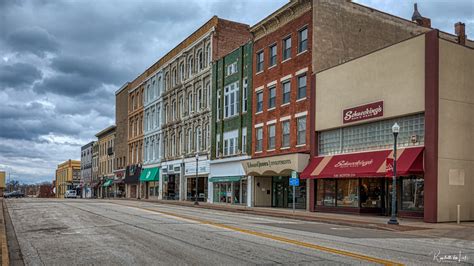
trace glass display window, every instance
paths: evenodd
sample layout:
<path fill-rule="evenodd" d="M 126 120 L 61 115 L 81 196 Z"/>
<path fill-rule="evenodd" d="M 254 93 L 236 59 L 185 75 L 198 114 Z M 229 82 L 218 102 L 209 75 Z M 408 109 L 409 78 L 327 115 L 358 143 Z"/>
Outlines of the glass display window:
<path fill-rule="evenodd" d="M 424 208 L 424 178 L 420 176 L 412 176 L 408 177 L 403 177 L 401 180 L 402 185 L 401 186 L 401 206 L 402 210 L 417 211 L 422 211 Z"/>
<path fill-rule="evenodd" d="M 340 179 L 342 180 L 337 180 L 337 206 L 344 207 L 359 207 L 359 180 L 357 179 Z"/>

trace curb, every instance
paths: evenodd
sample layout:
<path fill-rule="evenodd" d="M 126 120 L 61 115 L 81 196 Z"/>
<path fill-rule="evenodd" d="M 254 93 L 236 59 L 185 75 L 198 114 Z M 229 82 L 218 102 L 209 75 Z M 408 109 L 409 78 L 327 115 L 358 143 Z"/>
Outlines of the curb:
<path fill-rule="evenodd" d="M 9 254 L 7 238 L 6 233 L 6 228 L 4 212 L 6 211 L 5 203 L 3 197 L 0 204 L 1 205 L 0 218 L 0 233 L 1 253 L 1 261 L 2 265 L 10 265 Z"/>

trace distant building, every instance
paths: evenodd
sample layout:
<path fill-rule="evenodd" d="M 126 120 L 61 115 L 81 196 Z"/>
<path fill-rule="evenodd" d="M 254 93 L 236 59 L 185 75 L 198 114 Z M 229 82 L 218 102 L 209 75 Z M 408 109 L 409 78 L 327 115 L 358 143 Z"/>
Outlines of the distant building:
<path fill-rule="evenodd" d="M 64 198 L 64 195 L 67 190 L 80 190 L 79 183 L 80 185 L 80 175 L 81 165 L 80 161 L 74 160 L 69 159 L 69 160 L 62 163 L 58 165 L 56 172 L 56 198 Z"/>
<path fill-rule="evenodd" d="M 116 118 L 115 117 L 116 125 L 116 130 L 114 150 L 114 157 L 115 159 L 113 172 L 115 176 L 114 184 L 115 188 L 116 196 L 123 197 L 126 191 L 125 186 L 126 168 L 128 164 L 127 160 L 128 152 L 128 142 L 127 144 L 128 136 L 128 93 L 129 83 L 127 82 L 115 93 L 116 111 L 115 110 Z"/>
<path fill-rule="evenodd" d="M 91 191 L 92 169 L 92 160 L 93 146 L 95 142 L 96 141 L 93 141 L 81 147 L 81 181 L 80 183 L 82 187 L 82 197 L 85 198 L 90 198 L 92 195 Z"/>
<path fill-rule="evenodd" d="M 5 181 L 6 177 L 6 173 L 4 171 L 0 171 L 0 196 L 3 196 L 4 191 L 6 187 L 6 183 Z"/>
<path fill-rule="evenodd" d="M 117 126 L 113 125 L 106 128 L 95 135 L 98 139 L 98 150 L 99 148 L 98 161 L 99 164 L 98 169 L 98 177 L 100 180 L 100 186 L 98 189 L 98 197 L 104 198 L 109 196 L 112 192 L 111 188 L 114 180 L 113 166 L 114 160 L 114 156 L 115 134 L 116 127 Z"/>
<path fill-rule="evenodd" d="M 91 187 L 92 198 L 96 198 L 98 196 L 99 176 L 99 145 L 97 141 L 95 141 L 92 148 L 92 168 L 91 179 L 91 183 L 90 187 Z"/>

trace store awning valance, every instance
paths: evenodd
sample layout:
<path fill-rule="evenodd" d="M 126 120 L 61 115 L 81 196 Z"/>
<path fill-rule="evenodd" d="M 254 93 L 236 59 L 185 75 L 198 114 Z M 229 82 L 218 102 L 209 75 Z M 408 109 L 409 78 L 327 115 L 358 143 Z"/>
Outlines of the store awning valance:
<path fill-rule="evenodd" d="M 113 183 L 113 179 L 108 179 L 103 185 L 103 187 L 108 187 L 112 185 Z"/>
<path fill-rule="evenodd" d="M 140 175 L 140 181 L 143 182 L 148 182 L 159 181 L 159 167 L 154 167 L 156 168 L 146 168 L 142 169 L 142 171 Z"/>
<path fill-rule="evenodd" d="M 381 151 L 376 151 L 336 155 L 332 156 L 326 156 L 314 157 L 299 177 L 303 178 L 333 178 L 356 177 L 385 177 L 387 173 L 386 163 L 388 158 L 393 158 L 393 150 L 383 150 Z M 412 148 L 402 148 L 397 150 L 397 176 L 423 173 L 423 153 L 424 147 L 414 147 Z"/>
<path fill-rule="evenodd" d="M 241 180 L 242 176 L 231 176 L 229 177 L 213 177 L 209 179 L 209 182 L 237 182 Z"/>
<path fill-rule="evenodd" d="M 309 154 L 297 153 L 293 153 L 295 154 L 290 154 L 275 156 L 258 158 L 249 160 L 242 161 L 242 165 L 244 169 L 246 175 L 251 176 L 289 176 L 294 171 L 299 173 L 303 171 L 307 165 L 309 161 Z"/>

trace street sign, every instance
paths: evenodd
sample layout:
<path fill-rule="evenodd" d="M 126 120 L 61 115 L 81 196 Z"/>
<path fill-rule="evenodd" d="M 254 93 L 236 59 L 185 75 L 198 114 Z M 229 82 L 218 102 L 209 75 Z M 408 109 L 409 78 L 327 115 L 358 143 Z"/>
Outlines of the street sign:
<path fill-rule="evenodd" d="M 296 171 L 292 171 L 291 178 L 298 178 L 298 173 Z"/>
<path fill-rule="evenodd" d="M 289 181 L 290 186 L 299 186 L 299 179 L 297 178 L 290 178 Z"/>

